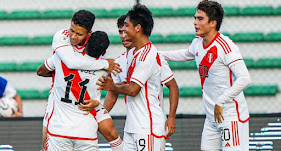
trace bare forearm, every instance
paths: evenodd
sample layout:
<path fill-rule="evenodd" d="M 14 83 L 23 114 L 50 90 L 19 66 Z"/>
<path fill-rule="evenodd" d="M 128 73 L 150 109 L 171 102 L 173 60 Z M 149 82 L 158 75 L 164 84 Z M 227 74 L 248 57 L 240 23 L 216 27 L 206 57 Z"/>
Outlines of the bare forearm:
<path fill-rule="evenodd" d="M 176 112 L 178 104 L 179 98 L 179 89 L 177 85 L 173 85 L 169 87 L 169 96 L 170 106 L 169 117 L 174 117 L 176 116 Z"/>
<path fill-rule="evenodd" d="M 19 95 L 17 93 L 14 98 L 16 101 L 18 105 L 18 112 L 22 113 L 23 112 L 22 107 L 22 101 Z"/>
<path fill-rule="evenodd" d="M 104 107 L 109 113 L 111 111 L 116 102 L 118 98 L 119 94 L 112 92 L 109 91 L 106 96 L 104 103 Z"/>
<path fill-rule="evenodd" d="M 130 96 L 134 96 L 133 97 L 137 95 L 139 91 L 135 91 L 134 87 L 133 89 L 134 86 L 130 84 L 116 84 L 112 87 L 111 91 L 118 94 L 122 94 Z"/>

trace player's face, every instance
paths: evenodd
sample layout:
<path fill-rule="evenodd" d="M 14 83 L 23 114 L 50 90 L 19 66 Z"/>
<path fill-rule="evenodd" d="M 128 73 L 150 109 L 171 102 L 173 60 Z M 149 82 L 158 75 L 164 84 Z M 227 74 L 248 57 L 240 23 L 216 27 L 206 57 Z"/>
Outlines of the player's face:
<path fill-rule="evenodd" d="M 135 38 L 136 38 L 136 35 L 137 31 L 132 22 L 131 22 L 129 17 L 127 17 L 124 22 L 125 28 L 125 34 L 126 32 L 125 39 L 126 41 L 131 42 L 133 43 Z"/>
<path fill-rule="evenodd" d="M 118 28 L 119 34 L 120 39 L 123 45 L 126 49 L 130 49 L 134 46 L 132 46 L 132 42 L 130 42 L 126 40 L 125 39 L 126 34 L 125 29 L 125 25 L 124 25 L 120 28 Z"/>
<path fill-rule="evenodd" d="M 78 45 L 84 45 L 86 39 L 89 34 L 90 36 L 90 32 L 88 32 L 86 28 L 80 26 L 75 24 L 72 22 L 71 21 L 70 34 L 70 41 L 71 45 L 75 46 Z"/>
<path fill-rule="evenodd" d="M 194 22 L 195 32 L 197 36 L 201 36 L 203 37 L 207 35 L 213 28 L 212 29 L 212 25 L 214 21 L 209 22 L 209 18 L 205 12 L 201 10 L 198 9 L 194 17 L 195 21 Z"/>

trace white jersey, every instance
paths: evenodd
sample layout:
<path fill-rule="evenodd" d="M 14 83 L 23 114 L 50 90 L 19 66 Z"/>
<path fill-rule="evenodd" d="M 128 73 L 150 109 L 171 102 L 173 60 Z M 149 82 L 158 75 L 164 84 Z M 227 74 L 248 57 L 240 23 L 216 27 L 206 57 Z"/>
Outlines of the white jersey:
<path fill-rule="evenodd" d="M 96 71 L 94 70 L 72 70 L 67 67 L 64 63 L 59 55 L 60 51 L 65 51 L 64 47 L 68 47 L 68 45 L 62 45 L 55 48 L 55 54 L 49 59 L 45 63 L 45 65 L 50 71 L 55 69 L 55 78 L 54 85 L 52 90 L 53 104 L 53 110 L 49 119 L 47 129 L 49 134 L 53 136 L 68 138 L 90 140 L 97 140 L 97 131 L 98 127 L 97 122 L 95 118 L 95 109 L 90 113 L 92 114 L 84 115 L 85 111 L 78 110 L 77 103 L 83 103 L 83 100 L 92 99 L 96 100 L 100 100 L 101 92 L 97 90 L 96 82 L 101 76 L 106 74 L 108 72 L 101 70 Z M 86 60 L 99 61 L 94 58 L 90 57 L 82 52 L 84 48 L 80 49 L 73 49 L 71 45 L 71 48 L 75 57 L 81 60 Z M 71 61 L 75 63 L 80 63 L 75 60 Z M 53 63 L 54 67 L 51 67 Z M 67 52 L 64 52 L 65 55 Z"/>
<path fill-rule="evenodd" d="M 115 62 L 119 64 L 121 69 L 123 70 L 115 76 L 116 75 L 111 74 L 112 78 L 114 82 L 115 83 L 126 82 L 127 72 L 127 57 L 128 53 L 127 51 L 123 53 L 123 54 L 116 58 Z"/>
<path fill-rule="evenodd" d="M 130 96 L 127 96 L 126 107 L 127 105 L 127 115 L 126 120 L 125 127 L 124 131 L 128 133 L 135 133 L 150 134 L 156 137 L 164 137 L 165 114 L 160 105 L 159 96 L 160 91 L 161 87 L 161 78 L 160 76 L 161 64 L 159 56 L 157 50 L 151 42 L 148 43 L 137 51 L 132 50 L 128 52 L 128 60 L 127 79 L 127 83 L 134 82 L 139 85 L 141 89 L 138 95 L 134 97 Z"/>
<path fill-rule="evenodd" d="M 229 90 L 232 85 L 236 80 L 230 69 L 234 64 L 240 63 L 244 63 L 243 59 L 238 47 L 226 36 L 218 32 L 214 39 L 208 46 L 204 46 L 203 42 L 203 38 L 197 36 L 192 42 L 189 48 L 184 50 L 179 50 L 173 57 L 172 53 L 166 52 L 160 53 L 167 59 L 173 61 L 186 61 L 195 59 L 201 80 L 201 85 L 203 93 L 203 99 L 206 115 L 209 121 L 214 121 L 214 107 L 219 97 L 225 92 Z M 245 122 L 249 120 L 249 116 L 247 104 L 244 96 L 243 92 L 241 92 L 231 100 L 228 100 L 223 106 L 223 113 L 225 117 L 231 115 L 237 115 L 240 122 Z"/>

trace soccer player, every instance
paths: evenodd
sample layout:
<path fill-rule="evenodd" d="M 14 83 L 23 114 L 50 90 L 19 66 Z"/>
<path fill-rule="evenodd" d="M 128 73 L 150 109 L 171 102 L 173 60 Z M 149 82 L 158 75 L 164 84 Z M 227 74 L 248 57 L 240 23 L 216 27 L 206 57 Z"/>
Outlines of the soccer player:
<path fill-rule="evenodd" d="M 64 29 L 57 32 L 54 36 L 52 47 L 54 53 L 59 56 L 63 63 L 70 69 L 80 69 L 84 70 L 87 69 L 92 71 L 102 69 L 106 67 L 109 62 L 108 71 L 119 71 L 118 64 L 114 63 L 114 59 L 101 60 L 97 60 L 89 58 L 81 57 L 77 56 L 74 52 L 83 53 L 86 44 L 91 34 L 91 29 L 94 23 L 95 17 L 90 11 L 80 10 L 74 14 L 71 21 L 71 25 L 70 29 Z M 111 144 L 113 147 L 117 147 L 113 144 L 122 145 L 122 141 L 119 136 L 115 129 L 111 119 L 111 123 L 105 122 L 109 120 L 98 119 L 101 116 L 97 116 L 97 120 L 102 122 L 99 122 L 99 130 Z M 44 141 L 46 141 L 46 128 L 50 114 L 48 108 L 52 106 L 52 89 L 51 89 L 49 97 L 48 103 L 43 122 L 43 144 L 45 144 Z M 43 76 L 49 76 L 52 74 L 45 74 L 43 69 L 47 67 L 50 71 L 51 69 L 46 61 L 44 66 L 44 64 L 39 67 L 36 74 Z M 101 113 L 101 111 L 97 113 Z"/>
<path fill-rule="evenodd" d="M 168 131 L 166 135 L 168 137 L 172 135 L 174 133 L 176 125 L 175 122 L 176 111 L 178 103 L 179 95 L 179 90 L 173 74 L 166 60 L 161 58 L 161 83 L 167 87 L 169 88 L 169 92 L 170 109 L 168 119 L 166 120 L 165 127 L 165 131 L 168 127 Z M 126 19 L 126 15 L 123 15 L 118 18 L 117 23 L 118 30 L 119 34 L 119 37 L 123 45 L 127 50 L 126 52 L 125 52 L 120 56 L 116 58 L 116 63 L 120 64 L 121 72 L 116 75 L 111 75 L 114 82 L 115 83 L 126 83 L 127 65 L 127 55 L 129 51 L 133 48 L 132 43 L 133 42 L 127 41 L 125 39 L 125 34 L 126 36 L 125 29 L 124 20 Z M 109 113 L 115 104 L 118 98 L 119 94 L 109 91 L 105 99 L 104 104 L 103 103 L 105 110 L 106 108 Z M 159 95 L 161 106 L 162 107 L 164 107 L 163 102 L 163 93 L 162 89 L 160 89 L 160 93 Z M 81 105 L 81 109 L 88 108 L 90 111 L 93 107 L 89 106 L 91 105 L 89 104 L 85 105 Z"/>
<path fill-rule="evenodd" d="M 126 100 L 127 114 L 124 132 L 124 151 L 141 150 L 145 151 L 152 150 L 165 150 L 165 123 L 166 117 L 158 97 L 161 89 L 161 62 L 155 46 L 150 42 L 149 38 L 154 24 L 151 11 L 143 5 L 137 4 L 127 13 L 125 21 L 125 29 L 126 31 L 125 40 L 132 43 L 134 49 L 128 52 L 128 67 L 126 78 L 126 84 L 114 84 L 112 78 L 103 76 L 98 84 L 101 89 L 114 92 L 115 93 L 127 95 Z"/>
<path fill-rule="evenodd" d="M 222 150 L 224 151 L 228 150 L 243 151 L 249 150 L 249 125 L 248 120 L 250 119 L 247 104 L 243 92 L 242 92 L 251 82 L 250 76 L 244 61 L 237 45 L 228 37 L 220 33 L 219 31 L 224 15 L 224 11 L 221 5 L 214 1 L 203 0 L 198 4 L 194 18 L 195 19 L 194 24 L 196 35 L 188 49 L 174 51 L 160 52 L 168 61 L 188 61 L 195 60 L 201 80 L 201 85 L 203 93 L 203 99 L 206 115 L 201 141 L 201 150 L 206 151 Z"/>
<path fill-rule="evenodd" d="M 84 103 L 84 99 L 86 100 L 91 99 L 96 100 L 100 100 L 101 92 L 97 90 L 95 83 L 100 76 L 108 73 L 102 70 L 95 71 L 85 70 L 80 70 L 80 71 L 68 69 L 55 52 L 55 54 L 45 62 L 51 69 L 55 69 L 56 75 L 52 95 L 53 93 L 53 107 L 51 115 L 48 121 L 47 129 L 49 136 L 47 150 L 51 150 L 55 149 L 60 150 L 97 150 L 97 122 L 100 122 L 99 119 L 104 118 L 103 120 L 110 119 L 113 125 L 112 121 L 106 110 L 103 109 L 101 105 L 99 105 L 97 110 L 92 110 L 89 114 L 85 114 L 85 111 L 80 111 L 76 105 Z M 107 36 L 104 32 L 94 32 L 89 39 L 84 52 L 88 54 L 76 52 L 79 55 L 89 58 L 92 56 L 98 59 L 98 56 L 105 54 L 105 50 L 109 44 L 109 40 Z M 119 150 L 122 150 L 122 146 L 119 146 Z M 94 102 L 98 105 L 98 101 Z M 105 113 L 107 115 L 101 115 Z M 64 145 L 57 145 L 62 144 Z"/>
<path fill-rule="evenodd" d="M 22 101 L 20 97 L 17 93 L 14 87 L 4 78 L 0 76 L 0 100 L 1 102 L 1 98 L 4 97 L 12 98 L 16 100 L 18 106 L 18 110 L 17 111 L 13 110 L 13 115 L 10 116 L 13 117 L 23 117 L 22 105 Z"/>

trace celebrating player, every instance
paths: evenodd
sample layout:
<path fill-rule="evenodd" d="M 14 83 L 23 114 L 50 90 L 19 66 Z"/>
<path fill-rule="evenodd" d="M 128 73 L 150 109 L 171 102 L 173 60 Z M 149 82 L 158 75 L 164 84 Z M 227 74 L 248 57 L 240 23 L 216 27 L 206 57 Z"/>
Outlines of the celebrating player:
<path fill-rule="evenodd" d="M 224 11 L 222 7 L 218 2 L 203 0 L 197 6 L 197 10 L 194 19 L 195 32 L 197 36 L 193 40 L 189 48 L 181 50 L 162 52 L 161 53 L 168 61 L 186 61 L 195 60 L 201 80 L 201 85 L 203 93 L 203 99 L 206 115 L 206 117 L 201 140 L 201 150 L 207 151 L 220 150 L 235 150 L 244 151 L 249 150 L 249 125 L 248 120 L 250 119 L 247 104 L 242 91 L 251 83 L 250 76 L 239 49 L 232 40 L 220 33 L 219 31 L 224 15 Z"/>
<path fill-rule="evenodd" d="M 91 34 L 91 29 L 94 23 L 95 17 L 91 12 L 82 10 L 75 13 L 71 21 L 71 28 L 58 31 L 55 35 L 53 41 L 52 48 L 54 52 L 60 58 L 67 68 L 72 69 L 81 69 L 85 71 L 94 71 L 106 67 L 107 62 L 109 62 L 109 66 L 108 71 L 119 71 L 118 64 L 114 63 L 114 59 L 102 60 L 100 59 L 98 60 L 90 58 L 78 56 L 79 54 L 83 53 L 85 46 Z M 103 120 L 103 114 L 100 116 L 98 116 L 102 111 L 100 111 L 97 116 L 98 123 L 99 127 L 99 130 L 111 144 L 113 149 L 119 145 L 123 146 L 122 145 L 122 141 L 119 136 L 115 129 L 111 119 L 107 120 Z M 50 111 L 52 111 L 47 109 L 52 108 L 53 96 L 52 97 L 53 90 L 51 89 L 47 107 L 44 118 L 43 125 L 43 145 L 47 134 L 45 133 L 48 120 L 50 116 Z M 48 62 L 44 62 L 46 63 L 42 65 L 38 68 L 38 75 L 45 76 L 49 74 L 46 74 L 44 69 L 49 68 L 47 69 L 52 70 Z M 106 122 L 109 121 L 110 123 Z"/>
<path fill-rule="evenodd" d="M 131 42 L 134 49 L 129 51 L 127 55 L 128 65 L 126 79 L 126 84 L 114 84 L 112 78 L 103 76 L 98 84 L 101 86 L 100 89 L 111 91 L 115 93 L 127 95 L 126 100 L 127 114 L 124 132 L 124 151 L 141 150 L 145 151 L 152 150 L 164 150 L 165 144 L 165 122 L 166 118 L 158 97 L 161 89 L 161 62 L 155 46 L 150 42 L 149 38 L 154 24 L 151 12 L 143 5 L 137 4 L 127 13 L 125 21 L 125 28 L 126 32 L 125 39 L 122 43 Z"/>
<path fill-rule="evenodd" d="M 97 122 L 101 122 L 99 120 L 104 120 L 110 119 L 109 124 L 113 124 L 111 119 L 107 111 L 103 109 L 101 105 L 86 115 L 84 111 L 79 110 L 76 105 L 83 104 L 85 100 L 93 99 L 94 100 L 100 100 L 101 92 L 97 90 L 95 83 L 100 76 L 108 73 L 102 70 L 95 71 L 85 70 L 76 71 L 78 70 L 69 70 L 56 54 L 47 60 L 45 64 L 48 64 L 51 69 L 55 69 L 56 74 L 53 91 L 53 99 L 54 99 L 52 112 L 50 117 L 48 120 L 47 130 L 49 135 L 48 145 L 46 150 L 51 150 L 55 149 L 62 150 L 66 149 L 69 150 L 75 149 L 90 150 L 97 150 Z M 86 54 L 77 52 L 77 55 L 84 55 L 83 57 L 90 58 L 90 56 L 96 57 L 104 54 L 109 44 L 109 40 L 107 36 L 104 32 L 94 32 L 91 37 L 90 37 L 85 49 Z M 122 144 L 122 140 L 120 138 L 118 143 Z M 119 146 L 119 150 L 122 150 L 122 146 Z M 60 143 L 65 145 L 57 145 Z M 94 102 L 98 105 L 100 103 Z M 116 151 L 116 148 L 112 149 Z"/>

